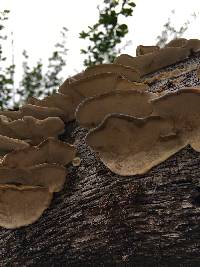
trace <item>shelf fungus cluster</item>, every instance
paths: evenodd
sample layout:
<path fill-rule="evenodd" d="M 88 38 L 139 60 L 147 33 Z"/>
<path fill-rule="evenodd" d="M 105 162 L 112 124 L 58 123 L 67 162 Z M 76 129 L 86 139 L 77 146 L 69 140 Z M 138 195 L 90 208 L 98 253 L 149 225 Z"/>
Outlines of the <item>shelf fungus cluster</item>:
<path fill-rule="evenodd" d="M 165 48 L 160 48 L 156 46 L 145 47 L 140 45 L 137 49 L 137 56 L 133 57 L 126 55 L 119 56 L 111 69 L 111 64 L 105 64 L 96 66 L 89 68 L 78 76 L 75 80 L 66 80 L 60 89 L 63 94 L 67 93 L 72 88 L 85 98 L 79 105 L 76 111 L 76 119 L 81 126 L 90 129 L 86 137 L 86 142 L 99 156 L 101 160 L 111 171 L 122 176 L 144 174 L 152 168 L 165 160 L 187 145 L 190 144 L 195 150 L 200 151 L 199 119 L 200 111 L 200 88 L 185 88 L 173 93 L 164 94 L 160 95 L 151 93 L 147 84 L 142 83 L 144 76 L 165 67 L 180 61 L 186 58 L 192 54 L 200 51 L 200 41 L 196 40 L 176 39 L 167 44 Z M 125 72 L 128 66 L 134 74 L 131 79 Z M 118 63 L 120 67 L 117 70 L 116 66 Z"/>
<path fill-rule="evenodd" d="M 77 157 L 74 145 L 59 141 L 58 136 L 64 132 L 67 123 L 76 119 L 81 126 L 89 129 L 86 139 L 89 146 L 97 153 L 104 164 L 112 171 L 120 175 L 130 175 L 143 174 L 175 153 L 189 143 L 195 150 L 200 151 L 200 115 L 200 88 L 192 88 L 182 89 L 177 92 L 161 95 L 150 93 L 149 85 L 144 79 L 145 75 L 180 61 L 195 53 L 200 51 L 200 40 L 177 39 L 170 42 L 162 49 L 157 46 L 138 46 L 137 51 L 137 56 L 122 55 L 117 58 L 113 64 L 103 64 L 91 67 L 80 73 L 66 80 L 60 87 L 56 93 L 43 99 L 31 98 L 18 111 L 0 111 L 0 226 L 11 229 L 27 225 L 36 221 L 50 204 L 53 193 L 62 190 L 67 174 L 66 165 L 71 162 L 75 168 L 81 164 L 81 159 Z"/>
<path fill-rule="evenodd" d="M 30 112 L 28 116 L 22 113 L 23 107 L 19 112 L 13 111 L 2 111 L 0 117 L 0 150 L 1 154 L 0 171 L 0 226 L 10 229 L 16 228 L 30 224 L 36 221 L 50 204 L 54 192 L 58 192 L 62 190 L 67 176 L 67 172 L 65 165 L 72 161 L 75 157 L 76 153 L 74 146 L 58 140 L 58 135 L 64 133 L 65 124 L 61 119 L 52 113 L 53 116 L 39 116 L 39 113 Z M 48 110 L 45 115 L 50 114 Z M 38 114 L 38 116 L 33 115 Z"/>

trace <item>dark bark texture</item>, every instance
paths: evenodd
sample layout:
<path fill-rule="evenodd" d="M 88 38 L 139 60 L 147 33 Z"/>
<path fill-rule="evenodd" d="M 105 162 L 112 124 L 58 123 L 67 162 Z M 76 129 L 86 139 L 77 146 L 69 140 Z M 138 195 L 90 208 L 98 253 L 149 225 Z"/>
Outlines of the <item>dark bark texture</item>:
<path fill-rule="evenodd" d="M 64 189 L 60 193 L 56 193 L 50 206 L 36 223 L 29 226 L 14 230 L 0 229 L 0 266 L 130 266 L 188 266 L 200 266 L 200 153 L 195 152 L 192 148 L 188 146 L 144 175 L 123 177 L 114 174 L 101 163 L 97 156 L 87 146 L 84 141 L 86 130 L 80 128 L 74 122 L 66 126 L 66 133 L 60 139 L 75 143 L 81 163 L 77 168 L 71 165 L 67 166 L 69 174 Z M 197 78 L 195 70 L 181 76 L 178 83 L 166 79 L 152 84 L 151 91 L 158 91 L 162 88 L 166 90 L 174 90 L 187 86 L 198 86 L 200 82 Z M 159 72 L 199 63 L 200 55 L 196 55 L 180 63 Z"/>

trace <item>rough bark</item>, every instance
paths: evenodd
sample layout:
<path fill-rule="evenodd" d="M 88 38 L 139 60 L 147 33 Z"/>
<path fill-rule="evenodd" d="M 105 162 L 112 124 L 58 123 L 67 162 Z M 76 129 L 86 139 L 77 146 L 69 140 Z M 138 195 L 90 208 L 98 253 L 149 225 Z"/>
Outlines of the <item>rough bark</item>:
<path fill-rule="evenodd" d="M 66 126 L 66 133 L 61 138 L 68 141 L 74 141 L 82 161 L 80 167 L 67 166 L 69 174 L 64 190 L 56 194 L 51 205 L 37 222 L 29 226 L 14 230 L 0 229 L 0 266 L 141 266 L 200 266 L 200 260 L 200 169 L 200 154 L 196 152 L 190 147 L 186 147 L 176 154 L 144 175 L 137 176 L 123 177 L 114 174 L 106 168 L 84 142 L 84 138 L 87 131 L 80 128 L 74 122 Z M 200 83 L 195 74 L 194 70 L 183 76 L 178 85 L 166 80 L 153 84 L 151 90 L 156 91 L 162 88 L 172 90 L 186 86 L 196 85 Z M 167 69 L 174 69 L 178 66 L 184 66 L 198 63 L 200 56 L 197 55 Z"/>

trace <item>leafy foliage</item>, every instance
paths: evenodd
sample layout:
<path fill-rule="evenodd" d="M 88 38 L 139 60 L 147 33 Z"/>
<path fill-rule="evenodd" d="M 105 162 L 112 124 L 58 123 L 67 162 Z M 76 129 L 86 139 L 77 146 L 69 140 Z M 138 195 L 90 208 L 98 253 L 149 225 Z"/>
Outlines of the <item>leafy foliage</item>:
<path fill-rule="evenodd" d="M 120 15 L 126 17 L 132 16 L 133 8 L 135 7 L 135 3 L 131 0 L 104 0 L 105 7 L 101 10 L 98 6 L 99 14 L 99 19 L 97 23 L 92 26 L 89 26 L 89 31 L 81 31 L 79 38 L 89 40 L 91 44 L 85 49 L 81 49 L 81 53 L 86 55 L 88 57 L 84 61 L 84 65 L 87 67 L 97 64 L 108 63 L 113 62 L 115 58 L 120 51 L 116 49 L 116 46 L 121 43 L 122 40 L 128 32 L 128 26 L 119 22 Z"/>
<path fill-rule="evenodd" d="M 9 11 L 7 10 L 3 10 L 5 11 L 0 12 L 0 109 L 11 106 L 10 105 L 10 101 L 12 98 L 12 93 L 14 85 L 14 81 L 13 77 L 14 75 L 15 67 L 12 63 L 9 67 L 6 64 L 7 57 L 3 54 L 3 43 L 7 38 L 8 37 L 4 34 L 5 22 L 8 18 Z"/>
<path fill-rule="evenodd" d="M 23 53 L 24 58 L 23 67 L 23 77 L 20 83 L 20 87 L 17 91 L 19 98 L 18 106 L 24 103 L 29 98 L 33 96 L 38 98 L 46 96 L 51 94 L 55 92 L 62 81 L 60 77 L 61 71 L 62 73 L 63 68 L 66 64 L 65 58 L 67 54 L 66 43 L 66 36 L 67 28 L 63 27 L 61 34 L 62 40 L 55 45 L 56 50 L 52 54 L 48 61 L 47 71 L 43 74 L 44 66 L 41 60 L 38 61 L 35 66 L 31 68 L 28 63 L 29 56 L 25 50 Z"/>
<path fill-rule="evenodd" d="M 161 46 L 159 47 L 164 47 L 166 43 L 170 41 L 171 40 L 182 37 L 183 35 L 187 30 L 189 25 L 190 25 L 191 21 L 192 20 L 188 20 L 177 30 L 173 25 L 172 27 L 171 20 L 173 18 L 168 18 L 168 20 L 163 26 L 163 30 L 160 35 L 156 38 L 158 41 L 156 45 Z M 194 18 L 195 20 L 197 16 L 196 13 L 194 13 L 190 16 Z M 171 12 L 172 16 L 175 15 L 175 10 L 172 10 Z"/>

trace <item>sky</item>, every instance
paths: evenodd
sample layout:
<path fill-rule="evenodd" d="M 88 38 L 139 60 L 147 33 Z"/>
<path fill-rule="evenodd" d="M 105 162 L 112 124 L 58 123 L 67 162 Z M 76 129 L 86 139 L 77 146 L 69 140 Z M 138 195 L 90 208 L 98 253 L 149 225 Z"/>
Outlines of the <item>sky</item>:
<path fill-rule="evenodd" d="M 35 63 L 40 57 L 44 62 L 51 56 L 55 43 L 60 40 L 60 31 L 64 25 L 69 30 L 67 34 L 67 46 L 68 50 L 67 64 L 65 71 L 67 77 L 83 70 L 83 55 L 80 54 L 80 49 L 87 46 L 84 40 L 78 39 L 79 33 L 83 30 L 87 30 L 87 26 L 92 25 L 97 21 L 98 17 L 97 5 L 101 5 L 103 0 L 27 0 L 0 0 L 0 10 L 7 9 L 11 10 L 8 23 L 8 31 L 13 32 L 14 42 L 14 47 L 15 63 L 17 66 L 17 72 L 19 77 L 22 59 L 22 52 L 25 48 L 30 56 L 31 63 Z M 136 7 L 131 18 L 126 19 L 125 22 L 129 27 L 129 33 L 124 42 L 131 40 L 132 44 L 125 48 L 123 52 L 134 56 L 136 47 L 141 44 L 146 45 L 154 45 L 156 42 L 156 37 L 161 33 L 163 26 L 171 15 L 171 10 L 175 10 L 175 15 L 171 18 L 174 24 L 178 29 L 188 18 L 192 21 L 187 32 L 183 36 L 187 38 L 196 38 L 200 39 L 200 0 L 180 1 L 182 0 L 169 0 L 165 1 L 157 0 L 135 0 Z M 191 16 L 195 12 L 199 15 L 195 21 Z M 12 54 L 11 47 L 8 46 L 8 54 Z"/>

